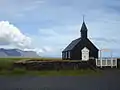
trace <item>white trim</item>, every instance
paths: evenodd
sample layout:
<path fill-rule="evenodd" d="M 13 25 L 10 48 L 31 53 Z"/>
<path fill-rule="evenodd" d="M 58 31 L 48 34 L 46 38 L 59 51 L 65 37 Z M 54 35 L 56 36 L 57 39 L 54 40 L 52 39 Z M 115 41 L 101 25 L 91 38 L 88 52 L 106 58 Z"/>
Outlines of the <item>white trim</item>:
<path fill-rule="evenodd" d="M 68 57 L 67 53 L 68 53 L 66 50 L 65 55 L 65 57 L 68 58 L 67 55 Z"/>
<path fill-rule="evenodd" d="M 101 59 L 103 60 L 99 59 L 96 59 L 96 65 L 97 67 L 101 67 L 102 68 L 104 66 L 110 66 L 112 69 L 114 65 L 117 69 L 117 59 L 116 58 L 112 58 L 110 59 Z M 98 62 L 99 60 L 100 64 Z"/>
<path fill-rule="evenodd" d="M 68 52 L 68 58 L 72 57 L 71 56 L 71 52 L 69 50 Z"/>
<path fill-rule="evenodd" d="M 82 60 L 84 61 L 88 61 L 89 59 L 89 49 L 86 47 L 85 47 L 81 50 L 82 56 Z"/>

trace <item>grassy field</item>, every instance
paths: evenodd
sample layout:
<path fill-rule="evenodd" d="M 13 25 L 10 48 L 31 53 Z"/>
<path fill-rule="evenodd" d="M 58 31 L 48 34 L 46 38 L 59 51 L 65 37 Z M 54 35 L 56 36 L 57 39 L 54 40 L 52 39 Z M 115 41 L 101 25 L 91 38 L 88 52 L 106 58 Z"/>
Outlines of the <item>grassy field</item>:
<path fill-rule="evenodd" d="M 85 70 L 58 70 L 60 71 L 52 70 L 38 71 L 28 71 L 25 69 L 16 68 L 16 69 L 10 71 L 8 70 L 2 70 L 0 71 L 0 75 L 5 76 L 21 76 L 25 75 L 34 76 L 74 76 L 89 75 L 101 75 L 101 72 L 99 71 L 95 72 L 89 69 Z"/>
<path fill-rule="evenodd" d="M 11 68 L 12 64 L 16 61 L 23 60 L 32 60 L 30 59 L 37 60 L 62 60 L 59 58 L 0 58 L 0 69 L 7 69 Z"/>
<path fill-rule="evenodd" d="M 21 60 L 28 60 L 32 59 L 37 60 L 62 60 L 58 58 L 0 58 L 0 75 L 8 76 L 12 75 L 12 76 L 16 75 L 20 76 L 18 75 L 30 75 L 45 76 L 74 76 L 85 75 L 96 74 L 100 74 L 100 71 L 95 72 L 95 71 L 89 69 L 87 70 L 59 70 L 61 71 L 53 70 L 38 71 L 29 71 L 24 68 L 18 68 L 10 69 L 12 68 L 12 64 L 16 61 Z"/>

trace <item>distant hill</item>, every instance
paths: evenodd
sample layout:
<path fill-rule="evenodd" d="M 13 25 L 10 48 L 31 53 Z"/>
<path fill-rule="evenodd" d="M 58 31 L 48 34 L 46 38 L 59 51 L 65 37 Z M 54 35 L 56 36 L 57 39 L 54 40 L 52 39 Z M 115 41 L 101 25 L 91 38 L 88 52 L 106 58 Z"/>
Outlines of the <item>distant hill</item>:
<path fill-rule="evenodd" d="M 25 51 L 18 49 L 8 49 L 0 48 L 0 57 L 40 57 L 36 52 L 32 51 Z"/>

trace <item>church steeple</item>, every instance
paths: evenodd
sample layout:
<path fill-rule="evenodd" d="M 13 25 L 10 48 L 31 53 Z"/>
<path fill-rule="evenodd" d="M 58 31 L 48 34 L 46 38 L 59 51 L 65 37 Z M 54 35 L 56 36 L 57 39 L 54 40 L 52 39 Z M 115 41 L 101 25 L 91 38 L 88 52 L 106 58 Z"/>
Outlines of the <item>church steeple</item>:
<path fill-rule="evenodd" d="M 83 20 L 82 26 L 80 31 L 81 33 L 81 38 L 87 38 L 87 30 L 88 32 L 86 25 L 84 21 L 84 17 Z"/>

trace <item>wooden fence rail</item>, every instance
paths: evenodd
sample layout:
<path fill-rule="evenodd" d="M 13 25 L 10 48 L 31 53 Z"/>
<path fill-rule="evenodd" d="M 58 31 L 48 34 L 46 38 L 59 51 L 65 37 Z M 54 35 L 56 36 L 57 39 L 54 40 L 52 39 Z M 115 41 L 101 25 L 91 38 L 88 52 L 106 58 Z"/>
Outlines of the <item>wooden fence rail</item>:
<path fill-rule="evenodd" d="M 102 67 L 100 68 L 104 67 L 108 67 L 108 66 L 112 68 L 115 67 L 117 68 L 117 58 L 112 58 L 110 59 L 96 59 L 96 66 L 98 67 Z"/>

